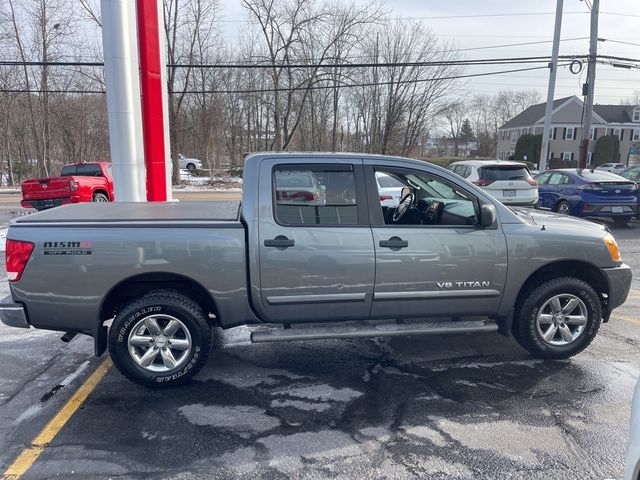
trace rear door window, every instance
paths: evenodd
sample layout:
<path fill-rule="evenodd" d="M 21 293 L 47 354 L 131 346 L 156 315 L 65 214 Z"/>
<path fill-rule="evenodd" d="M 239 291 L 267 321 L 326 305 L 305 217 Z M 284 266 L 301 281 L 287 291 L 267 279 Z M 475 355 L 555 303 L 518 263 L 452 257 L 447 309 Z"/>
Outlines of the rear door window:
<path fill-rule="evenodd" d="M 302 225 L 358 225 L 359 221 L 355 174 L 351 166 L 331 165 L 320 167 L 311 167 L 288 165 L 286 166 L 275 166 L 273 178 L 276 222 L 289 226 Z"/>

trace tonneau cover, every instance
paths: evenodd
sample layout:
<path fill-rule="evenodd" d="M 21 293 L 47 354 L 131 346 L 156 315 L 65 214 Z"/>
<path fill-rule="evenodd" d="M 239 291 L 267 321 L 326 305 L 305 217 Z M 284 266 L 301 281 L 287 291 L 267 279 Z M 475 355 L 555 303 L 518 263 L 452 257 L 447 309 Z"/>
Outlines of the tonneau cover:
<path fill-rule="evenodd" d="M 65 223 L 74 222 L 91 223 L 98 222 L 102 223 L 119 222 L 238 222 L 240 217 L 240 201 L 210 201 L 208 202 L 167 202 L 133 203 L 118 202 L 114 203 L 83 203 L 64 206 L 21 217 L 10 222 L 16 224 L 43 223 Z"/>

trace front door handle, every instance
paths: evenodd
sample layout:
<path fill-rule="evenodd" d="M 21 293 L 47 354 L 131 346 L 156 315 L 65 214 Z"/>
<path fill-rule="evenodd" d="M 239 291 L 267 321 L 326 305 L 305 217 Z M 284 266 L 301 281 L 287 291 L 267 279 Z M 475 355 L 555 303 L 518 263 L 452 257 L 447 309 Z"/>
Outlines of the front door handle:
<path fill-rule="evenodd" d="M 280 249 L 285 249 L 289 247 L 293 247 L 295 245 L 295 241 L 292 239 L 288 239 L 286 236 L 280 235 L 275 238 L 268 240 L 264 240 L 264 247 L 274 247 Z"/>
<path fill-rule="evenodd" d="M 399 249 L 408 247 L 408 241 L 404 240 L 397 236 L 393 236 L 388 240 L 381 240 L 378 246 L 393 249 Z"/>

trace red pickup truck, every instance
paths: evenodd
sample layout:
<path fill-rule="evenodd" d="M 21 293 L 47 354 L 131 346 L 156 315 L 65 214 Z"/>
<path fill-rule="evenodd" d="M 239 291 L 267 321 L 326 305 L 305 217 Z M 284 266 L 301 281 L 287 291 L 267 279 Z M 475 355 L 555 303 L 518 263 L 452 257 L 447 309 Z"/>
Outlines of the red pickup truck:
<path fill-rule="evenodd" d="M 113 183 L 111 171 L 111 162 L 96 162 L 64 165 L 59 177 L 32 179 L 27 180 L 22 183 L 22 207 L 42 210 L 71 203 L 90 202 L 110 202 L 114 200 Z"/>

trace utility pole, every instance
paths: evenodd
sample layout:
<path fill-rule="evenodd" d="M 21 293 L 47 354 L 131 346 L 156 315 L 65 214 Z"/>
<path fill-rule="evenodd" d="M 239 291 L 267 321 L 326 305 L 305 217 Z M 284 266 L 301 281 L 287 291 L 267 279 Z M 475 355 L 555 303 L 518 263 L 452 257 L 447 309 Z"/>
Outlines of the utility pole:
<path fill-rule="evenodd" d="M 555 25 L 552 52 L 552 60 L 550 66 L 550 72 L 546 105 L 545 114 L 541 156 L 538 168 L 540 172 L 547 169 L 547 161 L 549 149 L 549 135 L 551 127 L 551 118 L 552 114 L 556 79 L 560 38 L 561 30 L 563 7 L 563 0 L 557 0 L 555 19 Z"/>
<path fill-rule="evenodd" d="M 598 35 L 598 26 L 599 0 L 592 0 L 590 32 L 590 45 L 586 85 L 583 86 L 583 95 L 586 95 L 585 106 L 583 110 L 582 127 L 582 131 L 579 160 L 579 168 L 586 168 L 589 145 L 589 137 L 592 120 L 595 81 Z"/>

